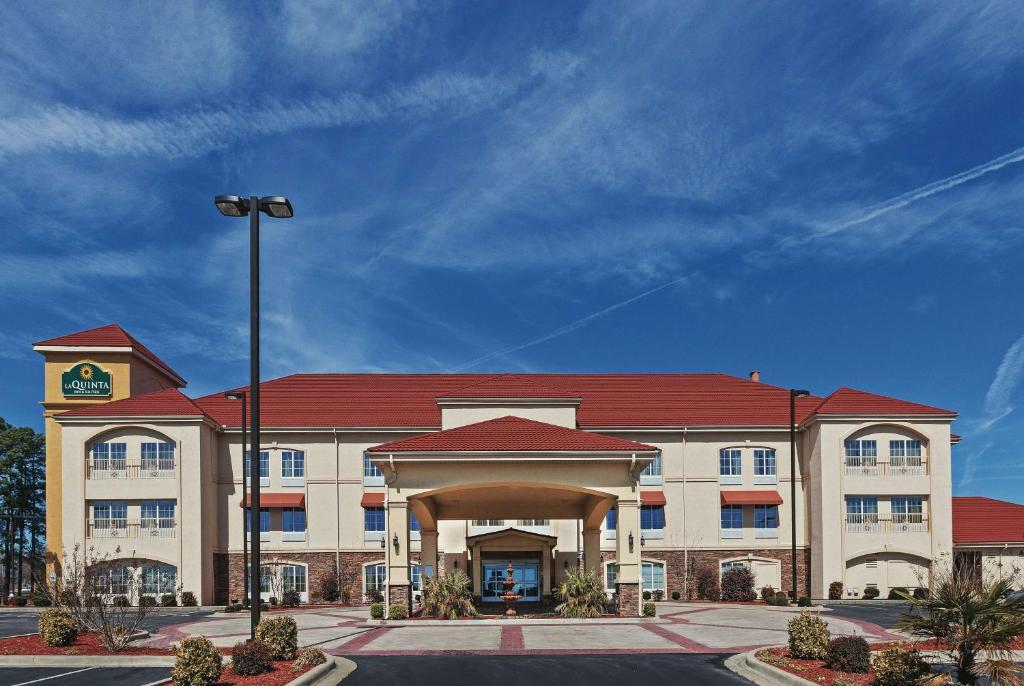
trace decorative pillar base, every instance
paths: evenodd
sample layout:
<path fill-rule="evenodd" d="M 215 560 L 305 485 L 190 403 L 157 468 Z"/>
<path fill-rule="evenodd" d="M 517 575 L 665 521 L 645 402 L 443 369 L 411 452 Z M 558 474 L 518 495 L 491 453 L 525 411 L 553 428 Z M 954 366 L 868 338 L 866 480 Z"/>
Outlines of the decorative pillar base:
<path fill-rule="evenodd" d="M 634 582 L 630 583 L 618 583 L 617 588 L 619 612 L 619 616 L 624 616 L 635 617 L 640 615 L 640 597 L 639 583 Z"/>
<path fill-rule="evenodd" d="M 403 604 L 411 611 L 412 606 L 411 604 L 410 585 L 389 585 L 387 599 L 388 605 Z"/>

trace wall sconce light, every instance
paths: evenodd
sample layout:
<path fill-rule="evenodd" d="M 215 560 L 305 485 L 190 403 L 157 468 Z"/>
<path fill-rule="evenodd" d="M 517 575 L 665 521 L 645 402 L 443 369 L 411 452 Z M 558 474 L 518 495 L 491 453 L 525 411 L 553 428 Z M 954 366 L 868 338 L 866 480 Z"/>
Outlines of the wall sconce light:
<path fill-rule="evenodd" d="M 456 571 L 459 567 L 459 563 L 458 559 L 455 559 L 453 562 L 453 567 Z"/>
<path fill-rule="evenodd" d="M 629 551 L 633 553 L 634 545 L 634 537 L 632 532 L 630 532 L 628 536 L 628 543 Z"/>
<path fill-rule="evenodd" d="M 381 549 L 385 549 L 386 546 L 385 539 L 383 536 L 380 540 L 380 547 Z"/>
<path fill-rule="evenodd" d="M 646 545 L 646 541 L 645 537 L 642 532 L 640 542 L 641 547 L 643 547 Z"/>
<path fill-rule="evenodd" d="M 568 569 L 569 565 L 569 561 L 570 560 L 566 559 L 564 561 L 564 568 L 567 569 Z"/>
<path fill-rule="evenodd" d="M 399 539 L 396 532 L 396 534 L 394 534 L 392 543 L 395 550 L 395 552 L 396 556 L 399 552 Z"/>

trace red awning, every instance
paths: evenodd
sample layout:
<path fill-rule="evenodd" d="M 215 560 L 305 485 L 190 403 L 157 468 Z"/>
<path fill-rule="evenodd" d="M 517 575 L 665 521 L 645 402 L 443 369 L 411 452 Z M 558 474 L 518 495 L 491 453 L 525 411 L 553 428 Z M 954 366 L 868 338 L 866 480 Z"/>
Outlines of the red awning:
<path fill-rule="evenodd" d="M 305 497 L 303 493 L 261 493 L 260 504 L 260 508 L 282 508 L 289 507 L 304 508 L 304 501 Z M 251 506 L 251 495 L 246 495 L 245 507 Z M 244 506 L 240 501 L 240 507 Z"/>
<path fill-rule="evenodd" d="M 658 506 L 664 506 L 667 501 L 663 491 L 641 491 L 641 505 Z"/>
<path fill-rule="evenodd" d="M 722 505 L 777 505 L 782 504 L 783 500 L 778 491 L 756 490 L 731 490 L 720 492 L 720 500 Z"/>
<path fill-rule="evenodd" d="M 369 508 L 384 507 L 384 493 L 368 493 L 363 493 L 360 504 L 362 508 Z"/>

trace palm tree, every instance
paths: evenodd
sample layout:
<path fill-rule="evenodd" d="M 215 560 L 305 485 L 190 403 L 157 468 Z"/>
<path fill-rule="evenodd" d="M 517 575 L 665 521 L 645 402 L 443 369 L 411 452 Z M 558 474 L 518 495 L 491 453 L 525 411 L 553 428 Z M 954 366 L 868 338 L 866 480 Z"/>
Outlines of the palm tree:
<path fill-rule="evenodd" d="M 425 577 L 423 583 L 423 608 L 425 614 L 443 619 L 455 620 L 461 617 L 476 616 L 477 612 L 472 602 L 471 581 L 467 575 L 461 570 Z"/>
<path fill-rule="evenodd" d="M 960 570 L 949 570 L 933 575 L 931 592 L 927 598 L 916 598 L 905 592 L 898 593 L 912 604 L 910 612 L 905 613 L 895 627 L 921 638 L 933 639 L 947 654 L 956 666 L 958 682 L 975 685 L 980 677 L 988 677 L 993 683 L 1017 686 L 1021 684 L 1021 668 L 1012 661 L 1011 644 L 1024 633 L 1024 594 L 1013 593 L 1014 577 L 990 581 L 979 580 Z"/>
<path fill-rule="evenodd" d="M 605 610 L 607 599 L 600 575 L 593 571 L 582 571 L 575 569 L 571 569 L 566 572 L 565 579 L 555 592 L 556 597 L 563 602 L 555 608 L 559 614 L 565 617 L 580 618 L 599 617 Z"/>

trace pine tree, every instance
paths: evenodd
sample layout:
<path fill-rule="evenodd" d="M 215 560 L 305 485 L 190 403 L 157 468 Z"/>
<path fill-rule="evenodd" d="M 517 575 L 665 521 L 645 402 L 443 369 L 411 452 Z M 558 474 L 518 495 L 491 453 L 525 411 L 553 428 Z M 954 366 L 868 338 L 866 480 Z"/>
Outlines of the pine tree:
<path fill-rule="evenodd" d="M 4 597 L 11 592 L 19 592 L 25 575 L 25 565 L 33 585 L 39 581 L 38 576 L 43 573 L 43 539 L 45 535 L 45 438 L 30 427 L 14 427 L 0 417 L 0 508 L 5 516 L 0 521 L 0 548 L 3 552 Z"/>

